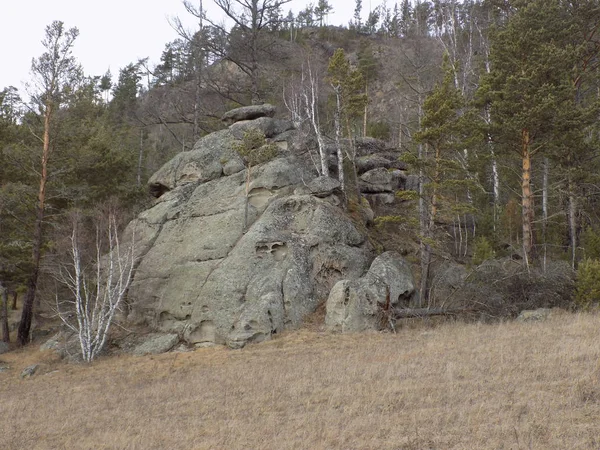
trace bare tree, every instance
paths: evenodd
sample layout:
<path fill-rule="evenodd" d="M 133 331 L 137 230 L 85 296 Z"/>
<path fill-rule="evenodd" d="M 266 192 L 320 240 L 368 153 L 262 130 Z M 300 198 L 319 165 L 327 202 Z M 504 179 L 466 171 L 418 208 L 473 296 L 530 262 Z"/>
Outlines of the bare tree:
<path fill-rule="evenodd" d="M 59 301 L 57 295 L 57 307 L 59 316 L 65 325 L 77 335 L 83 360 L 90 363 L 103 348 L 115 316 L 123 302 L 133 274 L 135 258 L 134 250 L 135 234 L 128 245 L 122 245 L 119 239 L 115 213 L 109 213 L 105 231 L 96 225 L 95 257 L 90 264 L 83 263 L 79 219 L 75 218 L 70 241 L 70 261 L 68 265 L 62 265 L 59 269 L 58 279 L 70 292 L 71 296 L 69 300 Z"/>
<path fill-rule="evenodd" d="M 302 67 L 301 79 L 299 84 L 293 79 L 288 93 L 284 92 L 284 102 L 292 117 L 293 121 L 298 128 L 304 123 L 308 123 L 311 132 L 316 138 L 318 144 L 319 158 L 319 163 L 315 162 L 315 166 L 320 175 L 325 176 L 329 176 L 329 154 L 321 127 L 319 116 L 319 77 L 312 64 L 310 58 L 307 57 Z"/>
<path fill-rule="evenodd" d="M 46 202 L 46 190 L 48 179 L 48 164 L 51 152 L 51 130 L 55 113 L 63 102 L 65 91 L 80 77 L 81 69 L 72 54 L 73 44 L 79 33 L 78 28 L 65 29 L 63 21 L 55 21 L 46 27 L 45 37 L 42 43 L 46 51 L 38 58 L 32 61 L 32 70 L 36 91 L 33 95 L 33 100 L 38 104 L 43 116 L 43 137 L 39 139 L 42 145 L 42 152 L 41 165 L 39 172 L 40 180 L 36 210 L 36 215 L 32 247 L 32 269 L 27 285 L 27 290 L 24 300 L 22 315 L 18 331 L 18 340 L 21 345 L 28 343 L 33 315 L 33 307 L 36 294 L 39 273 L 41 253 L 44 237 L 43 230 Z"/>
<path fill-rule="evenodd" d="M 254 104 L 260 103 L 262 98 L 260 91 L 260 72 L 259 61 L 264 54 L 270 52 L 275 40 L 266 38 L 265 32 L 277 28 L 284 20 L 280 14 L 282 6 L 290 2 L 292 0 L 214 0 L 215 3 L 235 25 L 231 30 L 226 30 L 225 25 L 206 19 L 215 27 L 228 37 L 229 44 L 226 48 L 221 45 L 212 46 L 211 50 L 221 57 L 230 61 L 250 78 L 252 102 Z"/>

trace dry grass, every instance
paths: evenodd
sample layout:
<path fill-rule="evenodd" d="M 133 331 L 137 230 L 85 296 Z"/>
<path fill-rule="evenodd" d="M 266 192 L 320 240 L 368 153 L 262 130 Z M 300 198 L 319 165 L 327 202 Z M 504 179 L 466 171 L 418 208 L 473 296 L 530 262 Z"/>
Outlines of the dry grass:
<path fill-rule="evenodd" d="M 571 315 L 565 314 L 543 323 L 486 325 L 445 324 L 434 328 L 420 327 L 401 330 L 396 334 L 334 335 L 304 331 L 290 333 L 275 340 L 238 351 L 217 348 L 151 357 L 114 357 L 102 359 L 89 366 L 67 365 L 33 349 L 0 356 L 14 368 L 0 375 L 0 438 L 3 448 L 51 449 L 60 448 L 93 449 L 107 448 L 134 449 L 596 449 L 600 448 L 600 315 Z M 43 360 L 42 372 L 27 381 L 18 378 L 21 369 L 31 363 Z"/>

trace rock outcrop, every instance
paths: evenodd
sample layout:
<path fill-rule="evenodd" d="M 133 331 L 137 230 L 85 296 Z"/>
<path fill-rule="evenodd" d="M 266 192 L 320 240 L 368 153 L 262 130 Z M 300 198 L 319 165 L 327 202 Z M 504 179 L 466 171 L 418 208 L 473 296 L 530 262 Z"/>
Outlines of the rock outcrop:
<path fill-rule="evenodd" d="M 229 125 L 241 121 L 253 120 L 264 117 L 274 117 L 276 110 L 274 106 L 270 104 L 264 104 L 260 105 L 252 105 L 238 108 L 228 111 L 222 116 L 221 120 Z"/>
<path fill-rule="evenodd" d="M 368 330 L 375 330 L 387 327 L 389 319 L 393 319 L 395 309 L 409 306 L 415 291 L 415 283 L 409 266 L 400 255 L 394 252 L 385 252 L 375 259 L 367 273 L 359 279 L 340 280 L 332 289 L 326 304 L 326 325 L 329 330 L 343 332 L 358 332 Z"/>
<path fill-rule="evenodd" d="M 174 333 L 190 344 L 201 346 L 213 343 L 239 347 L 249 342 L 261 341 L 286 328 L 297 326 L 327 298 L 334 284 L 341 279 L 357 279 L 364 274 L 372 259 L 372 249 L 364 233 L 340 208 L 339 185 L 335 180 L 318 179 L 309 157 L 293 154 L 285 144 L 290 126 L 262 111 L 257 119 L 244 122 L 255 113 L 226 114 L 224 118 L 233 123 L 229 128 L 201 138 L 191 151 L 181 153 L 163 166 L 149 181 L 150 191 L 157 199 L 154 206 L 140 214 L 128 227 L 127 236 L 135 239 L 138 263 L 128 295 L 131 320 L 147 324 L 165 333 Z M 274 130 L 271 141 L 280 144 L 280 155 L 269 162 L 252 168 L 249 186 L 243 159 L 234 151 L 240 124 L 262 130 Z"/>

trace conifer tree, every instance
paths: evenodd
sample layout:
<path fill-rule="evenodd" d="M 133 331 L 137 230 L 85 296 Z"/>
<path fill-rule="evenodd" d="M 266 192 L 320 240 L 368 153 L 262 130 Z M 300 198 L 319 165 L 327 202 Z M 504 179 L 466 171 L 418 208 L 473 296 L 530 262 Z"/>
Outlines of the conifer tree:
<path fill-rule="evenodd" d="M 72 54 L 72 49 L 79 32 L 76 28 L 66 29 L 63 22 L 55 21 L 46 27 L 45 37 L 42 43 L 45 49 L 43 54 L 32 62 L 32 72 L 34 76 L 37 90 L 33 95 L 43 115 L 44 127 L 42 140 L 42 153 L 40 171 L 39 186 L 32 249 L 32 269 L 27 284 L 27 291 L 24 301 L 22 315 L 18 331 L 18 340 L 21 345 L 25 345 L 29 340 L 39 273 L 42 248 L 44 240 L 44 224 L 46 204 L 46 193 L 48 178 L 48 165 L 51 154 L 51 147 L 52 131 L 55 124 L 55 115 L 65 100 L 65 95 L 73 86 L 80 77 L 82 70 Z"/>
<path fill-rule="evenodd" d="M 362 73 L 357 69 L 352 69 L 343 49 L 338 48 L 330 59 L 328 69 L 328 80 L 333 90 L 335 100 L 334 123 L 339 179 L 344 191 L 346 189 L 343 164 L 344 156 L 342 149 L 341 139 L 344 133 L 344 127 L 346 136 L 350 141 L 354 136 L 353 129 L 354 121 L 362 115 L 366 104 L 365 85 Z M 355 152 L 345 152 L 352 165 L 355 173 Z M 357 196 L 360 193 L 357 188 Z"/>
<path fill-rule="evenodd" d="M 415 141 L 427 147 L 429 156 L 420 159 L 408 156 L 408 161 L 422 170 L 427 181 L 423 190 L 424 202 L 427 207 L 425 220 L 421 220 L 420 240 L 421 252 L 421 285 L 420 289 L 421 301 L 425 301 L 427 297 L 429 272 L 435 240 L 435 225 L 442 215 L 446 221 L 456 215 L 457 210 L 467 210 L 469 206 L 466 201 L 466 193 L 470 183 L 463 167 L 456 161 L 456 155 L 465 145 L 465 124 L 471 121 L 464 112 L 465 102 L 460 91 L 454 86 L 454 74 L 445 53 L 443 62 L 444 78 L 425 99 L 423 106 L 424 114 L 421 123 L 421 129 L 415 136 Z"/>
<path fill-rule="evenodd" d="M 484 96 L 489 102 L 492 123 L 490 133 L 498 151 L 507 158 L 517 155 L 520 168 L 520 183 L 522 218 L 522 235 L 523 253 L 527 263 L 533 259 L 536 242 L 534 193 L 532 186 L 533 166 L 537 158 L 550 157 L 553 140 L 560 125 L 560 111 L 572 111 L 573 85 L 571 78 L 577 52 L 572 44 L 573 23 L 566 5 L 558 0 L 540 0 L 535 2 L 519 1 L 512 3 L 515 9 L 505 26 L 493 34 L 490 55 L 491 71 L 483 77 L 479 94 Z"/>

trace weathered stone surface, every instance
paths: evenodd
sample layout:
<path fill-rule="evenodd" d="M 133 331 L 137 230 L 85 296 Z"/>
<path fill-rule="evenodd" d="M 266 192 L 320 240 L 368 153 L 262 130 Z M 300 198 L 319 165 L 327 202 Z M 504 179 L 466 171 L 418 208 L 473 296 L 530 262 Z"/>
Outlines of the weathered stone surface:
<path fill-rule="evenodd" d="M 172 349 L 179 341 L 179 336 L 176 334 L 153 334 L 145 337 L 144 342 L 141 343 L 134 348 L 133 353 L 135 355 L 141 356 L 149 354 L 157 354 L 164 353 Z"/>
<path fill-rule="evenodd" d="M 386 325 L 386 314 L 392 317 L 394 308 L 407 306 L 415 292 L 415 283 L 409 266 L 400 255 L 395 252 L 385 252 L 375 259 L 366 275 L 356 280 L 342 280 L 333 287 L 326 303 L 326 325 L 329 330 L 343 332 L 358 332 L 368 330 L 378 330 Z"/>
<path fill-rule="evenodd" d="M 295 189 L 294 193 L 298 195 L 313 195 L 320 198 L 324 198 L 334 194 L 341 194 L 341 185 L 339 181 L 330 177 L 320 176 L 310 181 L 306 184 Z"/>
<path fill-rule="evenodd" d="M 255 120 L 250 120 L 240 121 L 235 123 L 229 127 L 231 134 L 237 139 L 243 139 L 245 133 L 250 130 L 256 129 L 262 132 L 266 138 L 272 138 L 293 129 L 294 125 L 291 121 L 274 119 L 270 117 L 262 117 Z"/>
<path fill-rule="evenodd" d="M 245 120 L 251 120 L 263 117 L 274 117 L 276 110 L 274 106 L 270 104 L 264 104 L 262 105 L 254 105 L 237 108 L 227 112 L 223 115 L 221 120 L 229 124 Z"/>
<path fill-rule="evenodd" d="M 385 152 L 388 150 L 385 142 L 381 140 L 375 138 L 369 137 L 358 137 L 355 142 L 358 156 L 371 155 L 377 153 Z"/>
<path fill-rule="evenodd" d="M 358 278 L 364 274 L 372 258 L 371 246 L 349 217 L 331 200 L 339 187 L 337 180 L 316 178 L 316 172 L 308 156 L 283 156 L 252 168 L 247 186 L 247 170 L 225 170 L 231 160 L 223 161 L 236 141 L 229 129 L 203 138 L 195 148 L 199 152 L 194 158 L 197 176 L 181 178 L 182 155 L 167 164 L 151 179 L 155 183 L 165 183 L 168 187 L 153 207 L 141 214 L 129 225 L 126 235 L 136 237 L 139 260 L 128 295 L 131 312 L 129 319 L 137 323 L 146 323 L 162 332 L 180 336 L 191 346 L 202 347 L 215 344 L 225 344 L 236 347 L 266 339 L 288 327 L 295 327 L 324 300 L 335 283 L 344 278 Z M 215 178 L 202 175 L 217 162 L 223 167 Z M 258 119 L 253 122 L 264 123 L 268 120 Z"/>
<path fill-rule="evenodd" d="M 396 155 L 390 155 L 374 154 L 359 157 L 356 161 L 357 171 L 359 175 L 374 169 L 382 168 L 387 169 L 407 170 L 407 164 L 398 160 Z"/>
<path fill-rule="evenodd" d="M 7 343 L 0 341 L 0 354 L 7 353 L 10 349 L 9 345 Z"/>
<path fill-rule="evenodd" d="M 382 168 L 377 168 L 369 171 L 360 176 L 360 181 L 359 183 L 361 192 L 370 193 L 393 192 L 398 186 L 398 181 L 389 170 Z"/>
<path fill-rule="evenodd" d="M 410 174 L 412 175 L 407 175 L 404 188 L 406 190 L 414 191 L 418 191 L 419 187 L 419 179 L 418 175 Z"/>
<path fill-rule="evenodd" d="M 229 130 L 222 130 L 201 138 L 196 144 L 192 150 L 180 153 L 158 170 L 148 181 L 152 195 L 159 196 L 165 192 L 173 189 L 177 186 L 189 183 L 205 182 L 219 178 L 223 175 L 224 165 L 228 164 L 232 166 L 232 162 L 237 160 L 236 167 L 243 166 L 243 161 L 234 148 L 236 140 Z"/>
<path fill-rule="evenodd" d="M 370 203 L 375 206 L 382 205 L 390 205 L 395 203 L 396 198 L 393 193 L 378 193 L 374 194 L 365 194 Z"/>

